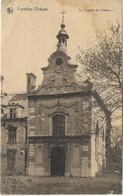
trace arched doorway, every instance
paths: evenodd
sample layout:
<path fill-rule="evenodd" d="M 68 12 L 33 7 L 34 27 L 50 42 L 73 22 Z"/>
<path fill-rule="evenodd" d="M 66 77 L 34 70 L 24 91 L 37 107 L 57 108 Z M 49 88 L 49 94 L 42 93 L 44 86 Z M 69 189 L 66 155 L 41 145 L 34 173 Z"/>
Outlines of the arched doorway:
<path fill-rule="evenodd" d="M 65 153 L 64 149 L 63 149 L 60 147 L 54 147 L 51 151 L 51 159 L 50 168 L 51 176 L 64 176 L 65 172 Z"/>

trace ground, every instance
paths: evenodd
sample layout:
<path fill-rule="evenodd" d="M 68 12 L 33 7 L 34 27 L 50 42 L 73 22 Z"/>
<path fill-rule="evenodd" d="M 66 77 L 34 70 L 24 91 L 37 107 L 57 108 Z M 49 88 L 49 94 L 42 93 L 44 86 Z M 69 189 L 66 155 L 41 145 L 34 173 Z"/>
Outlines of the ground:
<path fill-rule="evenodd" d="M 122 178 L 118 176 L 109 175 L 105 176 L 90 178 L 92 177 L 86 178 L 64 177 L 41 177 L 21 176 L 11 176 L 5 177 L 7 176 L 2 177 L 1 192 L 3 194 L 109 194 L 107 193 L 121 194 L 122 184 L 121 179 Z"/>

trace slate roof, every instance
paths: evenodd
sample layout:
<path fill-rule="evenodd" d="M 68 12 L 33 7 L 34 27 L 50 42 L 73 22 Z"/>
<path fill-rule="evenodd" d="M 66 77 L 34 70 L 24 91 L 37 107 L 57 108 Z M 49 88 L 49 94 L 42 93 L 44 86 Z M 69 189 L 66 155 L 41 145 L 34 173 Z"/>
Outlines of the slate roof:
<path fill-rule="evenodd" d="M 23 113 L 23 117 L 27 117 L 27 111 L 28 113 L 27 109 L 28 110 L 27 98 L 26 93 L 17 93 L 15 94 L 8 94 L 2 98 L 2 106 L 6 107 L 6 108 L 11 105 L 15 105 L 19 106 L 24 109 Z"/>

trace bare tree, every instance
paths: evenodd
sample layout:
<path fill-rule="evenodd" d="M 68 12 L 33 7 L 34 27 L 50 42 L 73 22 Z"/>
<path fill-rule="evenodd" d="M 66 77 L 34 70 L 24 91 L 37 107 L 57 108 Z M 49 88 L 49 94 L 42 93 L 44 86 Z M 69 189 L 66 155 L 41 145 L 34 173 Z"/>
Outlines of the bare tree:
<path fill-rule="evenodd" d="M 103 36 L 99 34 L 97 36 L 97 42 L 93 44 L 90 48 L 84 50 L 79 47 L 79 52 L 76 56 L 80 64 L 84 67 L 84 71 L 89 74 L 90 78 L 94 81 L 94 84 L 96 89 L 103 99 L 108 108 L 111 112 L 114 112 L 117 108 L 121 108 L 122 83 L 121 78 L 122 55 L 121 34 L 120 29 L 120 25 L 118 24 L 116 25 L 110 25 L 109 30 L 110 31 L 104 34 L 106 35 Z"/>
<path fill-rule="evenodd" d="M 80 73 L 77 76 L 79 82 L 81 83 L 82 74 L 89 74 L 90 79 L 94 82 L 94 87 L 103 100 L 107 108 L 110 112 L 110 118 L 106 119 L 108 120 L 107 139 L 106 137 L 107 148 L 109 152 L 110 146 L 109 148 L 110 142 L 111 122 L 114 111 L 121 109 L 122 103 L 121 98 L 122 100 L 122 87 L 121 76 L 122 56 L 122 52 L 121 37 L 120 26 L 119 24 L 113 25 L 110 24 L 109 27 L 108 32 L 104 33 L 104 35 L 97 34 L 97 40 L 95 43 L 91 44 L 91 46 L 85 50 L 79 47 L 79 51 L 76 57 L 81 66 L 80 67 Z M 109 157 L 110 151 L 108 154 L 108 159 L 110 159 Z M 82 70 L 83 73 L 81 73 Z"/>

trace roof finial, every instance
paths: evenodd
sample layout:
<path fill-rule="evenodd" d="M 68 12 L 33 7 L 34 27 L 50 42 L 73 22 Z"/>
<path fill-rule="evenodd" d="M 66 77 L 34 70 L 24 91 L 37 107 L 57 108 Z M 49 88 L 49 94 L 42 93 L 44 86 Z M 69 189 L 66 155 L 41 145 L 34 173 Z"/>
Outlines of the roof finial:
<path fill-rule="evenodd" d="M 64 10 L 61 12 L 62 16 L 62 21 L 61 25 L 64 25 L 64 15 L 66 12 Z"/>
<path fill-rule="evenodd" d="M 57 48 L 58 47 L 57 49 L 60 51 L 61 49 L 61 51 L 65 51 L 67 46 L 67 40 L 69 37 L 65 29 L 64 18 L 65 11 L 63 11 L 61 12 L 62 16 L 62 20 L 61 27 L 60 31 L 59 31 L 57 36 L 56 36 L 58 40 Z"/>

